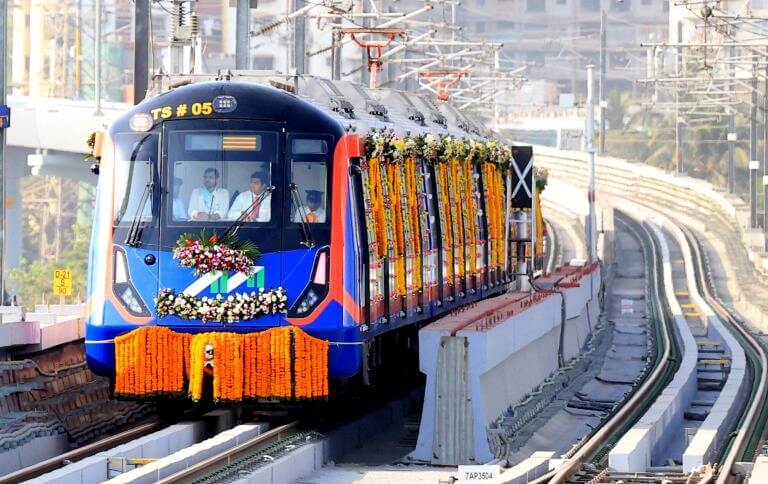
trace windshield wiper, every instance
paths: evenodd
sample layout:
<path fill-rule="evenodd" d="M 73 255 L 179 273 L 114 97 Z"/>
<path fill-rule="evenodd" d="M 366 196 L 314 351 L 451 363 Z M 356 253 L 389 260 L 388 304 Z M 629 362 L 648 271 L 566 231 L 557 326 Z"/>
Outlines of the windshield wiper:
<path fill-rule="evenodd" d="M 300 221 L 302 229 L 302 234 L 304 238 L 302 244 L 309 248 L 315 247 L 315 242 L 312 236 L 309 224 L 306 220 L 306 217 L 308 213 L 301 199 L 297 185 L 292 182 L 289 186 L 292 195 L 293 203 L 299 210 Z"/>
<path fill-rule="evenodd" d="M 141 245 L 141 234 L 143 230 L 141 219 L 143 213 L 148 200 L 150 199 L 153 187 L 153 182 L 148 181 L 143 192 L 136 211 L 133 218 L 128 234 L 125 241 L 126 245 L 137 247 Z"/>
<path fill-rule="evenodd" d="M 251 214 L 257 205 L 261 204 L 267 196 L 271 194 L 275 190 L 275 186 L 269 186 L 257 197 L 254 200 L 248 208 L 242 212 L 240 216 L 227 228 L 221 238 L 222 240 L 231 235 L 235 235 L 238 230 Z"/>

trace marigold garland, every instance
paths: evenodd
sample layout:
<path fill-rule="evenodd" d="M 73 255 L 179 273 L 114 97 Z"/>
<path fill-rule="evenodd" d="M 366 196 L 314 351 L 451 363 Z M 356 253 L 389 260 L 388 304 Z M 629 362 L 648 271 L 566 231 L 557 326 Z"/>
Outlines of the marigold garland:
<path fill-rule="evenodd" d="M 382 249 L 383 245 L 379 235 L 379 228 L 381 223 L 378 219 L 383 212 L 383 205 L 374 196 L 376 189 L 375 179 L 372 174 L 378 167 L 378 159 L 373 159 L 362 164 L 362 188 L 366 220 L 366 225 L 369 247 L 369 257 L 370 273 L 369 282 L 371 302 L 379 302 L 384 299 L 383 292 Z M 376 164 L 375 168 L 371 167 Z"/>
<path fill-rule="evenodd" d="M 413 271 L 412 284 L 414 289 L 418 291 L 422 289 L 423 281 L 423 277 L 422 273 L 423 267 L 421 256 L 422 250 L 422 238 L 416 235 L 421 233 L 420 228 L 419 199 L 418 195 L 419 189 L 416 174 L 416 160 L 412 157 L 408 157 L 405 164 L 406 170 L 406 187 L 408 206 L 408 213 L 410 221 L 411 235 L 410 241 L 408 245 L 412 250 Z"/>
<path fill-rule="evenodd" d="M 394 242 L 393 246 L 394 250 L 395 275 L 396 295 L 401 296 L 406 296 L 406 268 L 405 247 L 404 222 L 402 208 L 400 168 L 402 166 L 394 163 L 387 164 L 387 176 L 389 183 L 388 189 L 390 204 L 390 213 L 394 238 Z"/>
<path fill-rule="evenodd" d="M 133 398 L 145 396 L 174 396 L 184 393 L 184 383 L 185 363 L 184 359 L 186 336 L 162 327 L 150 326 L 140 328 L 115 338 L 115 394 L 123 398 Z"/>
<path fill-rule="evenodd" d="M 385 257 L 392 262 L 389 281 L 390 297 L 402 296 L 406 292 L 423 289 L 426 279 L 434 277 L 434 256 L 428 248 L 432 244 L 427 203 L 422 197 L 425 190 L 415 179 L 416 166 L 421 162 L 434 166 L 443 253 L 443 279 L 451 285 L 462 279 L 469 285 L 468 275 L 481 275 L 484 270 L 500 271 L 509 265 L 505 229 L 506 199 L 505 178 L 512 161 L 512 148 L 495 140 L 485 141 L 468 140 L 432 134 L 396 138 L 392 130 L 373 130 L 365 139 L 366 151 L 370 165 L 365 189 L 370 192 L 371 215 L 367 226 L 375 231 L 375 238 L 369 237 L 371 248 L 376 250 L 379 261 L 372 261 L 371 292 L 373 296 L 376 283 L 373 271 Z M 401 260 L 404 254 L 407 262 Z"/>
<path fill-rule="evenodd" d="M 438 192 L 438 202 L 440 206 L 439 215 L 442 237 L 445 243 L 443 245 L 443 265 L 444 271 L 443 276 L 450 286 L 454 284 L 454 266 L 452 217 L 449 190 L 447 179 L 447 168 L 446 164 L 438 164 L 436 169 Z"/>
<path fill-rule="evenodd" d="M 453 221 L 454 223 L 454 248 L 456 263 L 456 271 L 459 278 L 463 279 L 466 273 L 465 242 L 464 220 L 465 212 L 465 203 L 459 203 L 458 207 L 454 207 Z M 464 201 L 466 197 L 463 197 L 460 183 L 459 168 L 459 159 L 454 159 L 449 162 L 448 178 L 451 195 L 451 199 L 457 201 Z"/>
<path fill-rule="evenodd" d="M 115 341 L 116 369 L 115 393 L 122 398 L 139 398 L 169 395 L 178 396 L 186 390 L 190 398 L 195 401 L 202 399 L 205 376 L 210 373 L 213 384 L 213 400 L 218 401 L 239 401 L 246 398 L 295 399 L 314 399 L 328 397 L 328 342 L 311 336 L 299 328 L 291 326 L 277 327 L 256 333 L 208 332 L 193 335 L 175 332 L 165 327 L 147 326 L 117 337 Z M 213 360 L 207 360 L 206 349 L 209 345 L 213 353 Z M 185 373 L 189 381 L 185 385 Z"/>

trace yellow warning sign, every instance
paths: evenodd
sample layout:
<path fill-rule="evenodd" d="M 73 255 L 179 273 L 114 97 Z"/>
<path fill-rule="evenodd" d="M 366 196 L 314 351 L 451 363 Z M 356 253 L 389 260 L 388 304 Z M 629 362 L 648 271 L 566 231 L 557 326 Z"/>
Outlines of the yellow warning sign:
<path fill-rule="evenodd" d="M 72 296 L 72 274 L 70 270 L 60 269 L 54 271 L 53 278 L 53 292 L 54 296 Z"/>

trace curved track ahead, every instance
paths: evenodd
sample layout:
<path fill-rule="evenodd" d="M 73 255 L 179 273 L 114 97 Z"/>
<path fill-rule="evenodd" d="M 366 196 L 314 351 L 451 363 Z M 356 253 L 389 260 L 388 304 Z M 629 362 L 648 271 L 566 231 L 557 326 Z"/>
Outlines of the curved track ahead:
<path fill-rule="evenodd" d="M 606 423 L 586 438 L 568 460 L 556 471 L 543 476 L 535 482 L 566 482 L 578 473 L 586 462 L 603 466 L 608 451 L 654 401 L 674 375 L 680 351 L 672 332 L 668 311 L 662 296 L 660 269 L 662 263 L 656 241 L 645 225 L 617 212 L 616 220 L 636 236 L 643 246 L 646 267 L 649 275 L 648 290 L 652 298 L 653 315 L 656 322 L 658 346 L 654 369 L 625 404 L 612 415 Z M 720 464 L 714 471 L 704 472 L 698 476 L 698 482 L 710 482 L 716 478 L 718 483 L 731 482 L 740 479 L 732 473 L 735 462 L 752 459 L 763 434 L 768 415 L 766 404 L 766 393 L 768 389 L 768 361 L 764 348 L 741 320 L 716 297 L 707 259 L 701 243 L 689 229 L 678 223 L 691 249 L 693 266 L 696 276 L 697 289 L 707 303 L 734 335 L 747 354 L 752 376 L 750 383 L 749 398 L 742 411 L 741 417 L 733 424 L 733 432 L 719 459 Z M 607 474 L 603 472 L 595 474 L 596 482 Z"/>

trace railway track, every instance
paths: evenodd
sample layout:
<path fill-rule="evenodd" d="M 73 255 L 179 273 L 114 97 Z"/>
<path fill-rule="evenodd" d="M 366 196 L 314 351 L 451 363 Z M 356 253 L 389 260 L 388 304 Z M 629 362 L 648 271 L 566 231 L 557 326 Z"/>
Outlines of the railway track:
<path fill-rule="evenodd" d="M 564 482 L 581 470 L 583 465 L 596 456 L 601 460 L 607 455 L 605 448 L 615 442 L 639 417 L 674 374 L 674 362 L 678 349 L 671 325 L 667 317 L 667 312 L 662 302 L 662 289 L 659 283 L 662 263 L 657 247 L 651 235 L 644 226 L 635 224 L 630 218 L 620 216 L 616 218 L 641 242 L 645 259 L 649 299 L 652 303 L 649 308 L 655 322 L 656 340 L 656 357 L 652 368 L 642 383 L 634 391 L 624 405 L 620 407 L 598 428 L 579 445 L 570 455 L 567 460 L 560 468 L 541 477 L 533 482 Z"/>
<path fill-rule="evenodd" d="M 642 240 L 646 266 L 650 277 L 648 290 L 651 294 L 659 344 L 653 370 L 622 407 L 571 452 L 565 464 L 557 470 L 539 478 L 536 482 L 614 482 L 618 479 L 624 482 L 658 482 L 663 479 L 672 482 L 710 482 L 725 483 L 740 479 L 734 472 L 736 463 L 753 459 L 764 435 L 768 412 L 766 401 L 768 362 L 764 348 L 739 317 L 716 296 L 708 260 L 700 242 L 690 229 L 678 223 L 692 254 L 691 263 L 696 277 L 694 290 L 698 291 L 706 302 L 739 342 L 745 353 L 750 369 L 749 396 L 740 412 L 740 416 L 728 431 L 730 437 L 721 447 L 717 466 L 692 474 L 685 474 L 673 469 L 631 476 L 608 471 L 606 459 L 609 451 L 619 439 L 643 414 L 673 377 L 679 357 L 679 350 L 669 320 L 669 308 L 665 305 L 659 280 L 661 261 L 659 254 L 658 241 L 645 225 L 634 221 L 625 215 L 617 214 L 617 221 L 635 234 L 638 240 Z"/>
<path fill-rule="evenodd" d="M 320 434 L 312 430 L 302 430 L 297 420 L 287 424 L 279 426 L 255 437 L 231 449 L 226 450 L 166 478 L 159 480 L 157 484 L 184 483 L 222 483 L 236 480 L 244 474 L 253 472 L 283 454 L 299 446 L 320 438 Z"/>
<path fill-rule="evenodd" d="M 717 483 L 724 483 L 735 477 L 733 471 L 735 462 L 754 460 L 756 450 L 765 432 L 768 419 L 768 409 L 766 405 L 768 386 L 768 359 L 764 348 L 758 340 L 747 328 L 743 321 L 732 310 L 727 308 L 715 294 L 715 288 L 710 269 L 701 242 L 690 229 L 681 224 L 681 228 L 694 255 L 694 264 L 697 275 L 698 287 L 706 301 L 739 340 L 747 355 L 752 371 L 752 382 L 749 398 L 744 401 L 749 403 L 738 424 L 734 434 L 735 436 L 729 443 L 724 453 L 724 457 L 717 469 Z"/>
<path fill-rule="evenodd" d="M 45 460 L 34 465 L 0 477 L 0 484 L 11 484 L 33 479 L 42 475 L 60 468 L 72 462 L 78 461 L 97 453 L 144 436 L 161 429 L 165 426 L 160 420 L 140 425 L 73 450 Z"/>

